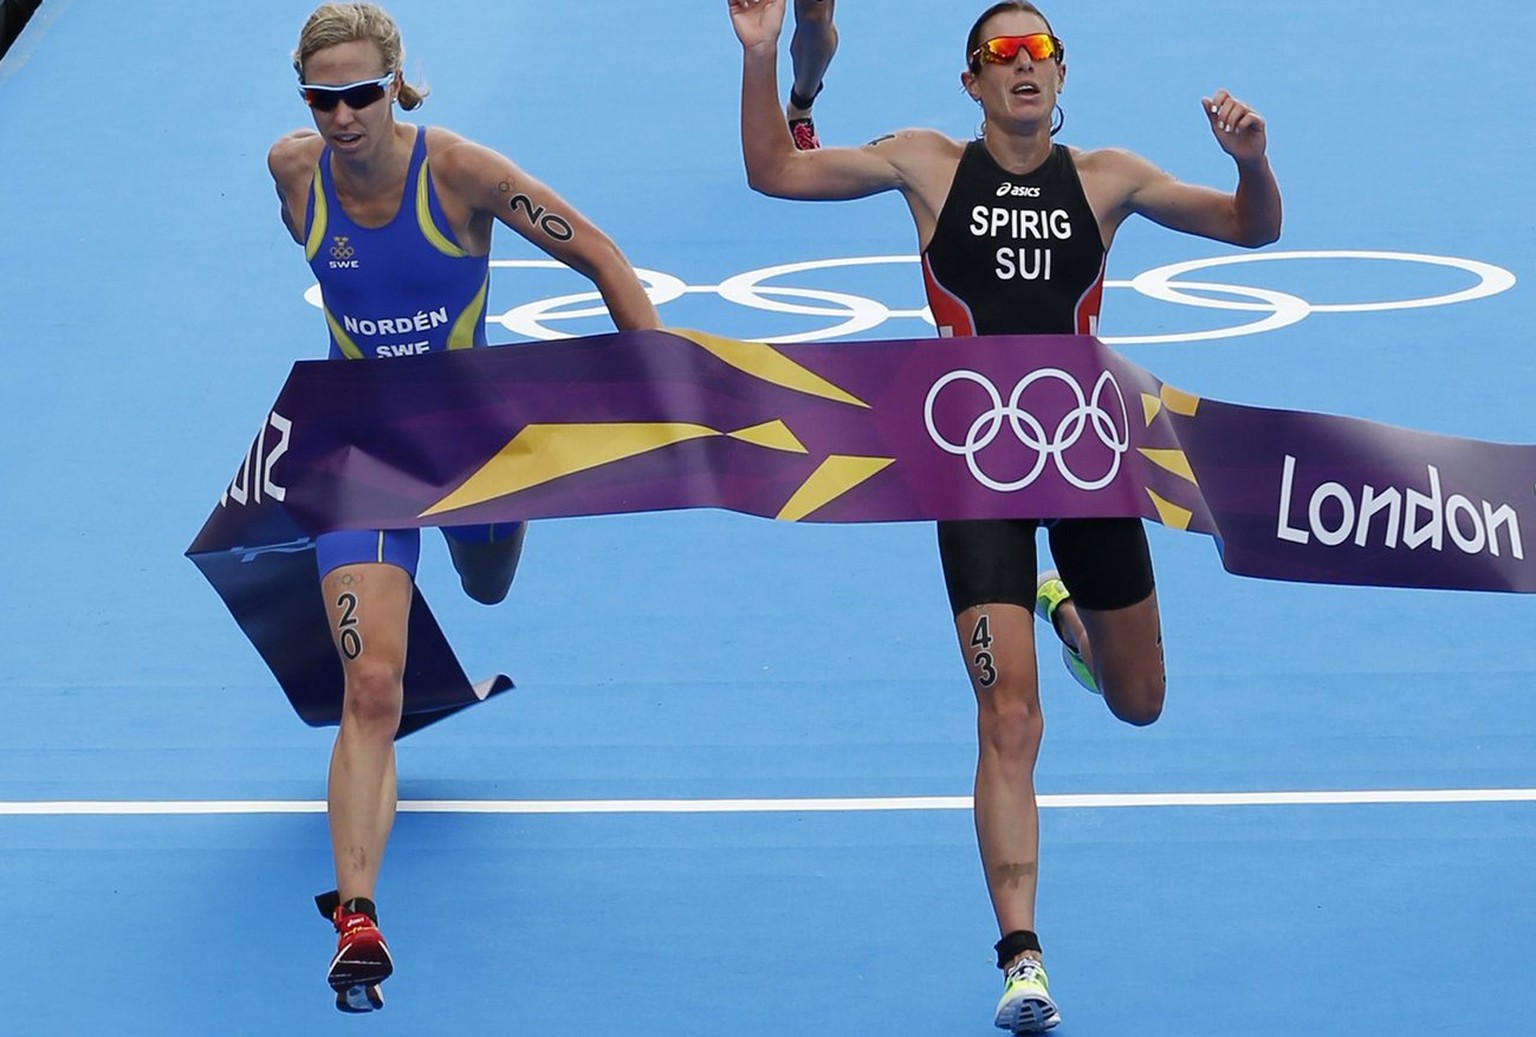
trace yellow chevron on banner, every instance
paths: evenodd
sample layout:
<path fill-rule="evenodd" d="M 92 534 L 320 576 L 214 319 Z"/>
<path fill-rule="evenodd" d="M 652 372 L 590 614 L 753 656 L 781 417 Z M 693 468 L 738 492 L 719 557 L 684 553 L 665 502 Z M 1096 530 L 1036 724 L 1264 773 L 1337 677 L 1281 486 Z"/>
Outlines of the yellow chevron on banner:
<path fill-rule="evenodd" d="M 868 408 L 868 404 L 785 356 L 766 343 L 734 340 L 691 329 L 677 329 L 667 328 L 666 332 L 692 341 L 725 363 L 763 381 L 806 394 L 838 402 Z"/>
<path fill-rule="evenodd" d="M 1141 399 L 1143 407 L 1145 426 L 1150 427 L 1163 408 L 1160 398 L 1147 393 L 1141 393 Z"/>
<path fill-rule="evenodd" d="M 1180 531 L 1188 531 L 1193 516 L 1193 512 L 1167 501 L 1150 489 L 1145 490 L 1158 512 L 1160 523 L 1169 528 Z"/>
<path fill-rule="evenodd" d="M 717 430 L 694 423 L 653 423 L 531 424 L 524 428 L 493 457 L 450 494 L 421 513 L 423 518 L 505 496 L 566 476 L 684 442 L 724 434 Z"/>
<path fill-rule="evenodd" d="M 775 420 L 739 430 L 728 434 L 731 438 L 770 449 L 803 454 L 810 453 L 781 419 Z"/>
<path fill-rule="evenodd" d="M 1193 484 L 1199 485 L 1186 454 L 1182 450 L 1172 449 L 1140 448 L 1138 452 L 1160 468 L 1184 479 Z"/>
<path fill-rule="evenodd" d="M 1162 402 L 1170 412 L 1186 417 L 1195 417 L 1200 403 L 1200 397 L 1177 389 L 1165 384 L 1161 388 L 1161 396 Z"/>
<path fill-rule="evenodd" d="M 775 517 L 780 520 L 798 521 L 861 484 L 894 462 L 894 458 L 831 455 L 824 460 L 806 481 L 791 497 Z"/>

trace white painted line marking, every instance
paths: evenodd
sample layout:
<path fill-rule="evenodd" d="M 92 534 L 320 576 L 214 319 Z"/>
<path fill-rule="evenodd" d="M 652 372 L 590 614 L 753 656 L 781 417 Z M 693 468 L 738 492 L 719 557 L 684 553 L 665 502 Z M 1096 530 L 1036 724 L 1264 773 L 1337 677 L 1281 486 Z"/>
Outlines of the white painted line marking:
<path fill-rule="evenodd" d="M 587 800 L 405 800 L 398 805 L 401 813 L 515 814 L 677 814 L 796 813 L 971 810 L 970 796 L 932 796 L 928 797 Z M 1042 809 L 1077 809 L 1425 804 L 1536 803 L 1536 789 L 1432 789 L 1428 790 L 1373 790 L 1041 795 L 1038 802 Z M 325 813 L 325 802 L 317 800 L 179 800 L 143 801 L 82 800 L 78 801 L 0 801 L 0 816 L 155 816 Z"/>

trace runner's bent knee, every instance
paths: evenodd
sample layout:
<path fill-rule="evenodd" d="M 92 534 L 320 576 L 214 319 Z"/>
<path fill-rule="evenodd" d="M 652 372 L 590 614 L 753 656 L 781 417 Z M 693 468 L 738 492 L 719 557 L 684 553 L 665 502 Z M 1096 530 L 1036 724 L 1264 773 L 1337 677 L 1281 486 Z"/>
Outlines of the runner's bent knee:
<path fill-rule="evenodd" d="M 1137 726 L 1147 726 L 1159 719 L 1165 702 L 1166 684 L 1160 667 L 1156 674 L 1138 674 L 1128 680 L 1117 680 L 1101 678 L 1101 684 L 1106 702 L 1113 714 L 1122 721 Z"/>
<path fill-rule="evenodd" d="M 834 4 L 832 0 L 796 0 L 795 7 L 795 20 L 797 27 L 801 25 L 813 25 L 817 27 L 829 25 L 832 21 Z"/>

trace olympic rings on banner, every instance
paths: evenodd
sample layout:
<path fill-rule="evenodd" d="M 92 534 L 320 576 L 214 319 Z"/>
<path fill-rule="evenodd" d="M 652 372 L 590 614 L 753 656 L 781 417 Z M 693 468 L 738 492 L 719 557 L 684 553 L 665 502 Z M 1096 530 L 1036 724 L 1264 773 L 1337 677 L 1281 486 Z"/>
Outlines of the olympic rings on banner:
<path fill-rule="evenodd" d="M 1256 314 L 1256 318 L 1221 328 L 1151 335 L 1103 336 L 1102 341 L 1114 345 L 1211 341 L 1263 333 L 1294 325 L 1312 315 L 1375 312 L 1460 304 L 1501 294 L 1516 283 L 1515 275 L 1499 266 L 1471 259 L 1402 252 L 1355 250 L 1314 250 L 1237 254 L 1185 261 L 1154 268 L 1127 280 L 1106 280 L 1106 288 L 1128 288 L 1152 300 L 1202 309 Z M 818 327 L 757 340 L 784 343 L 850 338 L 894 321 L 921 320 L 931 327 L 935 324 L 927 307 L 902 308 L 847 291 L 769 283 L 777 278 L 839 268 L 918 263 L 920 258 L 908 254 L 820 259 L 783 264 L 735 274 L 716 285 L 691 285 L 670 274 L 638 267 L 636 272 L 658 309 L 691 294 L 713 295 L 743 308 L 819 321 Z M 1183 275 L 1238 264 L 1321 260 L 1382 261 L 1448 268 L 1475 276 L 1476 284 L 1463 289 L 1408 299 L 1317 304 L 1290 292 L 1233 283 L 1179 280 Z M 549 325 L 605 316 L 600 294 L 591 290 L 533 300 L 486 318 L 514 334 L 545 341 L 575 336 Z M 492 268 L 564 270 L 562 263 L 546 260 L 491 260 Z M 315 307 L 321 306 L 319 286 L 314 284 L 304 296 Z M 912 334 L 898 329 L 891 331 L 892 338 Z"/>
<path fill-rule="evenodd" d="M 1012 492 L 1027 487 L 1037 479 L 1050 459 L 1065 480 L 1080 490 L 1096 491 L 1112 483 L 1119 470 L 1122 457 L 1129 448 L 1129 419 L 1123 394 L 1110 372 L 1101 372 L 1090 401 L 1072 374 L 1052 367 L 1031 371 L 1015 385 L 1005 405 L 996 386 L 986 376 L 967 369 L 951 371 L 936 381 L 927 394 L 924 410 L 926 428 L 933 442 L 947 452 L 964 457 L 972 476 L 982 485 L 997 492 Z M 940 392 L 958 380 L 980 385 L 992 404 L 971 423 L 963 443 L 953 443 L 938 430 L 933 409 Z M 1005 420 L 1018 441 L 1037 455 L 1032 468 L 1014 482 L 1000 482 L 983 471 L 976 456 L 996 438 Z M 1043 379 L 1059 381 L 1069 388 L 1077 404 L 1060 419 L 1052 433 L 1035 414 L 1019 406 L 1022 395 L 1032 384 Z M 1112 458 L 1107 473 L 1095 479 L 1085 479 L 1069 467 L 1065 455 L 1090 425 L 1101 444 L 1109 449 Z M 1109 389 L 1118 405 L 1119 420 L 1101 404 Z"/>

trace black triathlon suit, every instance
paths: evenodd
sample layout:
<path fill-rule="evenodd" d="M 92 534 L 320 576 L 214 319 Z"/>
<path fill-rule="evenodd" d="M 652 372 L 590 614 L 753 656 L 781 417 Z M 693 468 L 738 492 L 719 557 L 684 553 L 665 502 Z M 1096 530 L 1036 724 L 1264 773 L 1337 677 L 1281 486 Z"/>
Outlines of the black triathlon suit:
<path fill-rule="evenodd" d="M 967 145 L 922 261 L 928 302 L 941 336 L 1019 334 L 1096 334 L 1102 294 L 1106 251 L 1069 149 L 1057 143 L 1042 166 L 1024 176 L 1010 173 L 997 164 L 980 139 Z M 953 614 L 981 604 L 1007 603 L 1033 608 L 1037 581 L 1036 531 L 1041 519 L 939 521 L 937 540 Z M 1101 611 L 1126 607 L 1144 600 L 1155 587 L 1145 532 L 1140 518 L 1066 519 L 1046 522 L 1052 557 L 1076 604 Z"/>

